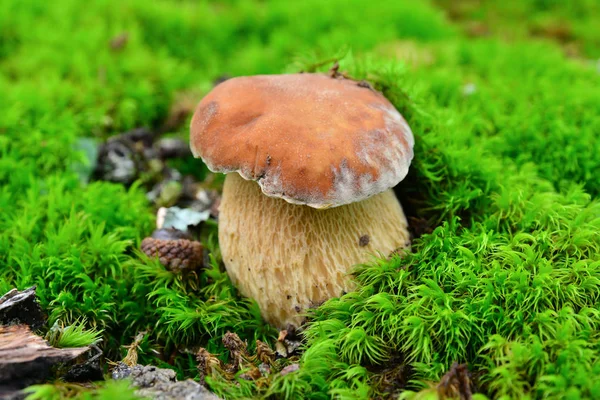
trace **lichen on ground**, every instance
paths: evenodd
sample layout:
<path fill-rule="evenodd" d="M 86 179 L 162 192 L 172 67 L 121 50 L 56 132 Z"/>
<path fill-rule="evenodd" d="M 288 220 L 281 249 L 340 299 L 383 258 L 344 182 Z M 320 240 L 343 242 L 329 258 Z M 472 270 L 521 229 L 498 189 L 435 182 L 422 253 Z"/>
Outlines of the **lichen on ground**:
<path fill-rule="evenodd" d="M 402 391 L 405 399 L 435 387 L 456 364 L 467 364 L 474 392 L 493 398 L 600 398 L 600 180 L 600 27 L 589 17 L 600 13 L 597 1 L 561 2 L 550 1 L 494 2 L 462 2 L 462 8 L 445 1 L 269 1 L 183 2 L 157 1 L 99 2 L 4 0 L 0 10 L 0 296 L 15 287 L 22 290 L 34 285 L 50 326 L 81 324 L 102 334 L 105 358 L 120 361 L 139 332 L 148 332 L 137 345 L 138 362 L 176 369 L 178 378 L 199 378 L 194 348 L 202 347 L 227 362 L 228 353 L 221 340 L 228 331 L 237 333 L 254 353 L 256 340 L 273 344 L 278 333 L 263 322 L 255 304 L 237 294 L 220 264 L 214 237 L 203 244 L 215 254 L 208 270 L 183 278 L 135 250 L 153 230 L 154 212 L 140 184 L 129 186 L 100 181 L 81 183 L 81 168 L 89 160 L 78 148 L 80 138 L 102 139 L 139 126 L 166 129 L 171 136 L 186 138 L 187 127 L 180 117 L 182 102 L 198 101 L 222 76 L 326 70 L 339 58 L 340 69 L 382 91 L 406 118 L 416 136 L 415 157 L 408 178 L 395 189 L 419 235 L 408 257 L 376 260 L 356 269 L 357 290 L 327 302 L 311 312 L 298 370 L 269 380 L 267 384 L 241 379 L 236 385 L 219 375 L 205 378 L 209 388 L 222 397 L 325 398 L 367 398 L 392 396 Z M 79 388 L 63 384 L 37 388 L 37 398 L 59 398 L 63 395 L 90 396 Z M 107 399 L 124 389 L 120 383 L 110 383 L 96 395 Z"/>

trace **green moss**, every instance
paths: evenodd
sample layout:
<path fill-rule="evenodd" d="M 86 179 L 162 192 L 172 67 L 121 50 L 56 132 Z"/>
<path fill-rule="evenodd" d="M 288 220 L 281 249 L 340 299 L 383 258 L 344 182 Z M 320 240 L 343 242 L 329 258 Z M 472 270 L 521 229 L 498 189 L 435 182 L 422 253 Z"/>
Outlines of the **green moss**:
<path fill-rule="evenodd" d="M 98 386 L 91 388 L 79 385 L 59 383 L 57 384 L 44 384 L 31 386 L 24 391 L 27 393 L 26 400 L 59 400 L 67 398 L 82 400 L 110 400 L 114 399 L 133 400 L 142 398 L 134 394 L 134 388 L 130 387 L 129 379 L 119 381 L 108 381 Z"/>
<path fill-rule="evenodd" d="M 222 334 L 233 330 L 252 347 L 255 339 L 272 340 L 276 333 L 261 320 L 256 304 L 238 295 L 220 264 L 214 236 L 207 232 L 204 240 L 214 255 L 209 269 L 197 275 L 177 276 L 135 250 L 153 228 L 153 213 L 140 186 L 128 188 L 104 182 L 82 184 L 74 167 L 86 159 L 83 153 L 74 150 L 80 137 L 104 138 L 135 126 L 160 126 L 180 91 L 203 94 L 218 76 L 327 69 L 331 60 L 343 54 L 342 67 L 358 78 L 368 78 L 406 117 L 416 135 L 415 159 L 408 178 L 395 189 L 408 213 L 433 229 L 414 241 L 411 254 L 404 258 L 380 259 L 356 268 L 357 289 L 312 311 L 299 371 L 272 379 L 267 387 L 243 380 L 235 387 L 218 375 L 207 379 L 213 390 L 226 397 L 316 398 L 367 398 L 381 394 L 379 367 L 398 362 L 405 366 L 406 389 L 416 392 L 435 384 L 455 361 L 468 363 L 481 391 L 490 397 L 589 398 L 600 397 L 600 300 L 600 139 L 600 98 L 598 66 L 582 57 L 598 57 L 598 27 L 589 19 L 598 6 L 591 0 L 570 8 L 555 2 L 487 2 L 481 7 L 445 11 L 428 2 L 306 1 L 149 2 L 136 0 L 120 4 L 63 0 L 51 4 L 32 0 L 0 2 L 0 293 L 37 284 L 40 301 L 50 320 L 67 326 L 86 320 L 77 329 L 102 332 L 102 346 L 109 359 L 118 360 L 139 332 L 148 332 L 138 347 L 140 362 L 167 365 L 156 353 L 163 353 L 180 378 L 197 376 L 192 349 L 200 345 L 223 357 Z M 573 39 L 582 53 L 568 59 L 560 39 L 536 34 L 562 20 L 569 21 Z M 491 36 L 473 38 L 462 33 L 467 18 L 496 22 Z M 64 395 L 60 385 L 35 388 L 41 399 Z M 536 26 L 519 28 L 513 15 L 529 15 Z M 111 39 L 125 32 L 128 40 L 119 48 L 111 47 Z M 186 123 L 172 133 L 185 136 Z M 112 384 L 101 390 L 121 390 Z M 191 169 L 188 159 L 180 167 Z"/>
<path fill-rule="evenodd" d="M 98 343 L 101 338 L 101 331 L 89 330 L 86 329 L 86 323 L 85 319 L 80 321 L 76 321 L 72 324 L 67 326 L 62 326 L 58 323 L 53 326 L 46 337 L 50 345 L 58 348 L 73 347 L 79 347 L 90 346 Z"/>
<path fill-rule="evenodd" d="M 468 35 L 476 37 L 481 36 L 494 35 L 509 40 L 521 40 L 552 41 L 558 43 L 566 53 L 572 56 L 597 58 L 600 53 L 600 39 L 597 33 L 597 24 L 594 17 L 600 12 L 600 5 L 594 0 L 584 0 L 573 2 L 568 2 L 556 0 L 510 1 L 500 3 L 488 0 L 479 1 L 467 0 L 459 2 L 454 2 L 450 0 L 436 0 L 435 2 L 445 9 L 448 16 L 460 26 Z"/>

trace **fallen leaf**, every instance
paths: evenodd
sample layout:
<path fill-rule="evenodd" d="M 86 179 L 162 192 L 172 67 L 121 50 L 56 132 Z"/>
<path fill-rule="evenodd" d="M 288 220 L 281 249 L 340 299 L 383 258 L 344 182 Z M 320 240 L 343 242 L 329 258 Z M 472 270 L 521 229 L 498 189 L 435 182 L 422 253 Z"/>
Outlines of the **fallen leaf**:
<path fill-rule="evenodd" d="M 201 212 L 186 208 L 170 207 L 164 213 L 164 220 L 163 224 L 160 228 L 174 228 L 187 233 L 188 226 L 195 226 L 209 219 L 211 211 L 207 210 Z"/>

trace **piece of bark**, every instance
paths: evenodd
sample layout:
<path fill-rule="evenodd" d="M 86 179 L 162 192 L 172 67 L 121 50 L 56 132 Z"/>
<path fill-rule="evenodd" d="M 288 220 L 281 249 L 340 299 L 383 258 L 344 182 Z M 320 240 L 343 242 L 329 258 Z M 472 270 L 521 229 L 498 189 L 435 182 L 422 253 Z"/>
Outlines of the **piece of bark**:
<path fill-rule="evenodd" d="M 33 331 L 41 327 L 46 323 L 46 319 L 36 298 L 36 287 L 34 286 L 20 292 L 16 289 L 12 289 L 0 298 L 0 325 L 8 325 L 25 324 L 30 326 Z"/>
<path fill-rule="evenodd" d="M 22 388 L 41 381 L 47 377 L 53 365 L 72 360 L 89 350 L 89 347 L 70 348 L 60 349 L 52 347 L 42 338 L 32 333 L 29 327 L 25 325 L 15 325 L 11 326 L 0 326 L 0 386 L 9 384 L 14 387 Z"/>

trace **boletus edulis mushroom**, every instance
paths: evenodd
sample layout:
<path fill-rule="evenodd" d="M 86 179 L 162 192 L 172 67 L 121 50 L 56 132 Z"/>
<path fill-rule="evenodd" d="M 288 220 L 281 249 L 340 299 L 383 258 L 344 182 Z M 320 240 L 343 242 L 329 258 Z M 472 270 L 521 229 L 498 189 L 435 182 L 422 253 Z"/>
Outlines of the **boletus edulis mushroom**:
<path fill-rule="evenodd" d="M 257 302 L 265 319 L 279 328 L 302 323 L 302 311 L 353 288 L 348 273 L 355 264 L 369 262 L 374 254 L 385 255 L 410 245 L 406 219 L 400 204 L 391 188 L 405 178 L 413 155 L 414 136 L 403 117 L 383 95 L 363 83 L 337 76 L 302 73 L 296 74 L 240 77 L 227 80 L 217 86 L 201 100 L 192 119 L 190 143 L 194 156 L 201 157 L 211 171 L 226 173 L 219 215 L 219 244 L 228 274 L 241 293 Z"/>

